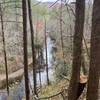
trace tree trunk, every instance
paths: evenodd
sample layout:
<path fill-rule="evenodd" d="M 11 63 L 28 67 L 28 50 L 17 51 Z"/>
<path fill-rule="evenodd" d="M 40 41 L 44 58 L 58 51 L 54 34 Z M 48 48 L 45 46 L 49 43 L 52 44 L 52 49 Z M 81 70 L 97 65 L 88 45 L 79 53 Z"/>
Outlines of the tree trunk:
<path fill-rule="evenodd" d="M 73 47 L 74 45 L 73 50 L 73 58 L 72 71 L 72 75 L 69 87 L 68 98 L 68 100 L 77 100 L 78 85 L 80 74 L 81 61 L 82 47 L 83 30 L 84 28 L 84 20 L 85 12 L 84 14 L 85 10 L 85 0 L 76 0 L 76 14 L 75 29 L 74 39 L 73 43 L 74 43 Z"/>
<path fill-rule="evenodd" d="M 88 71 L 87 73 L 87 69 L 85 65 L 85 58 L 83 53 L 82 56 L 82 62 L 81 60 L 82 66 L 82 70 L 84 75 L 87 75 Z"/>
<path fill-rule="evenodd" d="M 64 65 L 65 65 L 65 61 L 64 52 L 64 46 L 63 35 L 63 31 L 62 20 L 62 16 L 63 18 L 62 13 L 62 8 L 63 4 L 62 6 L 62 0 L 61 0 L 60 13 L 60 31 L 61 43 L 62 55 L 64 61 Z"/>
<path fill-rule="evenodd" d="M 41 64 L 42 66 L 41 62 L 42 58 L 41 60 L 41 50 L 38 46 L 38 58 L 39 68 L 38 66 L 39 72 L 39 76 L 40 88 L 42 87 L 41 80 L 41 67 L 42 69 Z"/>
<path fill-rule="evenodd" d="M 83 51 L 81 56 L 81 58 L 82 56 L 81 61 L 82 73 L 85 75 L 89 74 L 88 73 L 87 68 L 85 63 L 85 59 L 84 50 L 83 43 L 82 45 L 82 49 Z"/>
<path fill-rule="evenodd" d="M 36 89 L 37 84 L 36 79 L 36 59 L 35 50 L 35 46 L 34 41 L 35 43 L 34 38 L 34 34 L 33 25 L 32 21 L 33 23 L 32 18 L 31 4 L 30 0 L 28 0 L 28 6 L 29 20 L 30 24 L 31 36 L 31 40 L 32 52 L 33 66 L 33 72 L 34 86 L 34 94 L 37 95 L 38 95 L 37 92 L 37 87 Z"/>
<path fill-rule="evenodd" d="M 92 26 L 91 39 L 91 43 L 90 58 L 90 62 L 89 77 L 88 85 L 87 96 L 87 100 L 99 100 L 100 98 L 98 98 L 98 94 L 99 94 L 98 90 L 99 86 L 100 72 L 100 0 L 94 0 L 93 9 L 93 13 L 92 17 L 93 15 L 92 22 Z"/>
<path fill-rule="evenodd" d="M 28 61 L 27 48 L 27 11 L 26 0 L 22 0 L 22 4 L 23 14 L 23 42 L 24 56 L 24 69 L 25 83 L 25 90 L 26 96 L 26 100 L 30 100 L 30 94 L 29 89 L 29 85 L 28 72 Z"/>
<path fill-rule="evenodd" d="M 44 28 L 45 32 L 44 31 L 45 35 L 45 46 L 46 58 L 46 67 L 47 79 L 47 83 L 49 86 L 49 79 L 48 66 L 48 57 L 47 44 L 47 37 L 46 24 L 46 19 L 45 22 L 45 30 Z"/>

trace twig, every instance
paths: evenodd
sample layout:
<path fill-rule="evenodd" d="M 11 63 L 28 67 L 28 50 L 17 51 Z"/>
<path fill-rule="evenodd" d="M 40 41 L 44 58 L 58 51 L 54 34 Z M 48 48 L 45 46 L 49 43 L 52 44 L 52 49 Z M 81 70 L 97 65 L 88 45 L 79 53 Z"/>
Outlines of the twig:
<path fill-rule="evenodd" d="M 64 90 L 58 93 L 47 97 L 37 98 L 35 99 L 38 100 L 49 99 L 57 96 L 62 94 L 64 91 Z"/>
<path fill-rule="evenodd" d="M 53 7 L 59 0 L 55 1 L 52 5 L 51 4 L 49 8 Z"/>

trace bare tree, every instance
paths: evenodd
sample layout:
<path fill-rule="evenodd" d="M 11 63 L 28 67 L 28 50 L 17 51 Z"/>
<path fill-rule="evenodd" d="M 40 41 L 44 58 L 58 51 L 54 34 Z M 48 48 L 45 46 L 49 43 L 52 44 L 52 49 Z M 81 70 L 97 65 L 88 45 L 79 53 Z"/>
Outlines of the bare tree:
<path fill-rule="evenodd" d="M 48 66 L 48 57 L 47 44 L 47 33 L 46 29 L 47 31 L 46 24 L 46 18 L 45 21 L 45 28 L 44 26 L 45 30 L 44 28 L 45 33 L 44 31 L 45 35 L 45 46 L 46 58 L 46 67 L 47 79 L 47 83 L 49 86 L 49 79 Z"/>
<path fill-rule="evenodd" d="M 74 45 L 73 50 L 73 57 L 72 72 L 72 76 L 70 82 L 68 96 L 68 100 L 77 100 L 78 86 L 80 74 L 81 61 L 82 47 L 82 41 L 83 35 L 84 23 L 85 9 L 85 0 L 76 0 L 76 16 L 75 27 L 75 31 L 73 43 L 74 44 L 73 47 Z"/>
<path fill-rule="evenodd" d="M 25 90 L 26 96 L 26 100 L 30 100 L 30 96 L 29 85 L 28 72 L 28 60 L 27 47 L 27 5 L 25 4 L 27 4 L 26 0 L 22 0 L 22 4 L 23 16 L 23 42 L 24 56 L 24 69 L 25 83 Z"/>
<path fill-rule="evenodd" d="M 36 84 L 37 86 L 36 79 L 36 59 L 35 50 L 34 37 L 34 32 L 33 25 L 32 21 L 33 23 L 32 18 L 31 5 L 31 4 L 30 0 L 28 0 L 28 5 L 29 19 L 30 24 L 31 36 L 31 42 L 32 52 L 33 66 L 33 72 L 34 86 L 34 94 L 37 95 L 38 95 L 37 93 Z"/>
<path fill-rule="evenodd" d="M 61 0 L 60 13 L 60 29 L 61 41 L 61 45 L 63 57 L 64 62 L 65 64 L 64 55 L 64 49 L 63 36 L 63 31 L 62 27 L 63 29 L 62 19 L 63 15 L 62 14 L 62 9 L 63 5 L 62 4 L 62 0 Z"/>
<path fill-rule="evenodd" d="M 91 42 L 90 57 L 90 62 L 89 77 L 88 85 L 87 96 L 87 100 L 99 100 L 100 98 L 98 98 L 99 90 L 98 91 L 99 86 L 100 72 L 100 0 L 94 0 L 93 9 L 93 13 L 92 17 L 93 15 L 92 22 L 92 27 L 91 38 Z"/>

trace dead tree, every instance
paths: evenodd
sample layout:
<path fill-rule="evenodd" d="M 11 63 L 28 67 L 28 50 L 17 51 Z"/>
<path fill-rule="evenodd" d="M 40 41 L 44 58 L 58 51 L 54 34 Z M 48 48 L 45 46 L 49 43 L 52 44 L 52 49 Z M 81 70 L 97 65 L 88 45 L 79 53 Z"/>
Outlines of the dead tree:
<path fill-rule="evenodd" d="M 33 23 L 32 18 L 31 4 L 30 0 L 28 0 L 28 6 L 29 20 L 30 24 L 31 36 L 31 40 L 32 52 L 33 66 L 33 72 L 34 86 L 34 94 L 37 95 L 39 94 L 37 94 L 37 90 L 36 85 L 37 87 L 36 78 L 36 60 L 35 49 L 34 36 L 34 32 L 33 25 L 32 21 Z"/>
<path fill-rule="evenodd" d="M 9 96 L 9 86 L 8 73 L 8 69 L 7 60 L 6 47 L 5 38 L 4 27 L 3 18 L 3 14 L 2 9 L 0 4 L 0 10 L 1 22 L 1 26 L 2 30 L 1 28 L 2 32 L 3 44 L 3 48 L 4 56 L 5 64 L 6 74 L 6 78 L 7 90 Z"/>
<path fill-rule="evenodd" d="M 80 74 L 81 62 L 82 47 L 83 30 L 84 28 L 84 23 L 85 9 L 85 0 L 76 0 L 76 16 L 75 27 L 75 31 L 73 43 L 74 44 L 73 47 L 73 56 L 72 71 L 72 76 L 70 82 L 68 96 L 68 100 L 77 100 L 78 86 Z"/>
<path fill-rule="evenodd" d="M 90 56 L 90 62 L 89 77 L 88 85 L 87 96 L 87 100 L 99 100 L 100 98 L 98 98 L 100 93 L 99 92 L 99 85 L 100 81 L 99 83 L 100 75 L 100 0 L 94 0 L 93 8 L 92 21 L 92 28 L 91 37 L 91 41 Z"/>
<path fill-rule="evenodd" d="M 24 69 L 25 83 L 25 90 L 26 96 L 26 100 L 30 100 L 30 96 L 29 85 L 28 72 L 28 59 L 27 46 L 27 5 L 25 4 L 27 4 L 26 0 L 22 0 L 22 4 L 23 16 L 23 42 L 24 56 Z"/>

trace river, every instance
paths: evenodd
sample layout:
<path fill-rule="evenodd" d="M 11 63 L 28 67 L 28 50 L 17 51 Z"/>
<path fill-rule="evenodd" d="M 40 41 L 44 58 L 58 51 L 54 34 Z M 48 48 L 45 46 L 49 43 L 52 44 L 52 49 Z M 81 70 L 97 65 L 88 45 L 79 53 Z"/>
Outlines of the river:
<path fill-rule="evenodd" d="M 54 73 L 53 65 L 54 61 L 52 51 L 53 51 L 54 41 L 53 42 L 49 36 L 47 39 L 47 48 L 48 54 L 47 52 L 48 56 L 48 63 L 49 73 L 49 77 L 50 81 L 53 81 L 54 80 L 53 71 Z M 11 100 L 22 100 L 22 99 L 25 94 L 25 83 L 24 85 L 25 81 L 24 83 L 24 78 L 23 78 L 20 83 L 15 90 L 14 88 L 12 92 L 11 90 L 10 93 Z M 41 72 L 41 79 L 42 85 L 46 84 L 46 79 L 47 81 L 46 74 L 46 70 L 44 69 L 45 70 Z M 31 71 L 29 74 L 29 78 L 30 86 L 33 86 L 33 76 L 32 78 L 33 74 Z M 39 73 L 37 73 L 37 85 L 41 84 L 40 83 L 39 77 Z M 6 100 L 5 95 L 1 95 L 3 96 L 0 96 L 0 100 Z M 45 54 L 45 48 L 43 51 L 44 58 L 45 60 L 45 56 L 46 52 Z M 31 92 L 31 89 L 30 90 Z"/>

